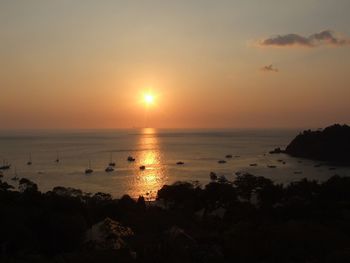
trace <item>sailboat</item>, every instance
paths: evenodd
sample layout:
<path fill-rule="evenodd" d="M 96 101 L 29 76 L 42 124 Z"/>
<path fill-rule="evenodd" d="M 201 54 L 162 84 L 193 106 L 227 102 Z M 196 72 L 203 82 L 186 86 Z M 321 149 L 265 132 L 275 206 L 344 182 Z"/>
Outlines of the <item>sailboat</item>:
<path fill-rule="evenodd" d="M 109 166 L 111 167 L 115 167 L 116 163 L 115 165 L 115 162 L 112 161 L 112 151 L 110 154 L 110 159 Z"/>
<path fill-rule="evenodd" d="M 16 166 L 14 170 L 16 170 L 14 172 L 15 176 L 12 178 L 11 179 L 11 180 L 16 181 L 20 180 L 19 179 L 17 175 L 17 173 Z"/>
<path fill-rule="evenodd" d="M 60 159 L 59 158 L 58 150 L 56 153 L 57 156 L 55 162 L 58 163 L 59 163 Z"/>
<path fill-rule="evenodd" d="M 114 170 L 115 169 L 111 166 L 109 166 L 104 170 L 107 172 L 113 172 Z"/>
<path fill-rule="evenodd" d="M 88 167 L 85 171 L 85 174 L 89 174 L 93 173 L 93 169 L 91 169 L 91 162 L 89 159 L 89 169 Z"/>
<path fill-rule="evenodd" d="M 6 160 L 3 160 L 3 164 L 0 166 L 0 170 L 6 170 L 10 169 L 11 165 L 12 164 L 8 164 Z"/>
<path fill-rule="evenodd" d="M 27 163 L 27 165 L 32 165 L 31 152 L 29 155 L 29 159 Z"/>

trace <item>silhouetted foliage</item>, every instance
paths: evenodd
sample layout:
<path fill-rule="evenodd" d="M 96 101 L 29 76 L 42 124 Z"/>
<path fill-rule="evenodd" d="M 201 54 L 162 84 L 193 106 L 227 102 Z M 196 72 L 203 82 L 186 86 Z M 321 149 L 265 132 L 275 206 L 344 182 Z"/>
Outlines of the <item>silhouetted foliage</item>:
<path fill-rule="evenodd" d="M 163 206 L 147 202 L 141 197 L 136 201 L 126 194 L 118 200 L 105 193 L 87 194 L 78 189 L 57 187 L 46 193 L 38 192 L 36 184 L 26 179 L 20 179 L 20 191 L 16 191 L 7 184 L 0 181 L 0 232 L 1 262 L 241 262 L 348 262 L 350 258 L 349 248 L 350 240 L 350 178 L 335 176 L 321 183 L 304 179 L 285 186 L 276 184 L 266 178 L 249 174 L 243 174 L 236 177 L 234 181 L 224 180 L 215 180 L 201 188 L 197 183 L 181 182 L 164 186 L 158 193 L 158 200 Z M 95 232 L 104 230 L 104 245 L 97 246 L 99 239 Z M 102 228 L 102 222 L 110 222 L 108 229 Z M 95 236 L 94 243 L 90 240 Z"/>
<path fill-rule="evenodd" d="M 28 179 L 24 178 L 21 178 L 19 181 L 19 190 L 22 192 L 29 192 L 34 193 L 38 191 L 38 185 Z"/>
<path fill-rule="evenodd" d="M 5 182 L 1 182 L 0 180 L 0 191 L 6 191 L 10 189 L 14 189 L 14 187 Z"/>
<path fill-rule="evenodd" d="M 237 196 L 236 191 L 231 184 L 227 182 L 223 183 L 215 182 L 211 182 L 205 186 L 205 191 L 203 191 L 203 198 L 206 204 L 211 205 L 209 206 L 213 208 L 215 207 L 219 207 L 227 205 L 233 202 L 237 201 Z"/>
<path fill-rule="evenodd" d="M 146 204 L 145 199 L 143 196 L 140 196 L 137 201 L 137 205 L 139 209 L 144 209 L 146 208 Z"/>

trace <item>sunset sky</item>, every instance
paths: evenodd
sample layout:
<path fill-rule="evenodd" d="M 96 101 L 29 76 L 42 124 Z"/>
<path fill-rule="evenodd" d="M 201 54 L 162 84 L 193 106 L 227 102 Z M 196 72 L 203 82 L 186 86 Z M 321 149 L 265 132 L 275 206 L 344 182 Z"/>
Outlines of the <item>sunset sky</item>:
<path fill-rule="evenodd" d="M 86 0 L 32 1 L 1 0 L 0 8 L 0 129 L 105 128 L 125 128 L 149 126 L 163 128 L 227 128 L 320 127 L 337 122 L 350 123 L 350 0 L 303 0 L 283 1 L 279 0 L 233 1 L 186 0 L 166 1 L 92 1 Z M 153 103 L 145 103 L 144 94 L 154 95 Z"/>

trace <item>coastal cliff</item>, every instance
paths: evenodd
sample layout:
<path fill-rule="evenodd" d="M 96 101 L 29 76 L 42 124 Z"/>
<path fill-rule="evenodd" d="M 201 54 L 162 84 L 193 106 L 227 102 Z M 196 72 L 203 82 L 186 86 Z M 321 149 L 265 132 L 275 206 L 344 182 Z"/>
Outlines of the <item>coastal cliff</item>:
<path fill-rule="evenodd" d="M 285 153 L 295 157 L 299 157 L 331 162 L 350 165 L 350 127 L 347 125 L 343 125 L 335 124 L 324 129 L 315 131 L 307 130 L 303 132 L 296 136 L 286 148 Z"/>

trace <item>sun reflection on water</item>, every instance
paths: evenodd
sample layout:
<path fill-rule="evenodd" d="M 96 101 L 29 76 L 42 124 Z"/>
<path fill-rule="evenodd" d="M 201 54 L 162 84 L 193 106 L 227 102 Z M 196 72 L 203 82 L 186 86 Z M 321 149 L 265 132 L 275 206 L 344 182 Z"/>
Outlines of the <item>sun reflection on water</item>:
<path fill-rule="evenodd" d="M 133 182 L 133 196 L 144 196 L 146 200 L 153 200 L 156 198 L 157 192 L 165 183 L 166 179 L 166 174 L 165 167 L 162 163 L 162 157 L 160 148 L 156 132 L 156 130 L 152 128 L 143 128 L 141 132 L 138 144 L 139 149 L 138 153 L 136 157 L 136 167 L 137 171 L 135 180 Z M 138 168 L 143 165 L 146 167 L 143 171 Z"/>

